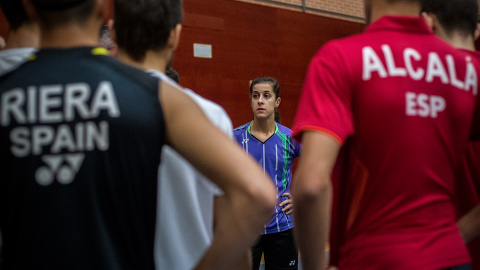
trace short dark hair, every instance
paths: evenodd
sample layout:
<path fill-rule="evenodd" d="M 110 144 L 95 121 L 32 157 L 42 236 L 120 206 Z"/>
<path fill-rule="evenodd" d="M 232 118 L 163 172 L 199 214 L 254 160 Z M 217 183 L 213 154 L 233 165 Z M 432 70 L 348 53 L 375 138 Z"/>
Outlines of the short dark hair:
<path fill-rule="evenodd" d="M 170 78 L 176 82 L 179 83 L 180 79 L 180 77 L 177 71 L 170 65 L 168 65 L 166 69 L 166 70 L 165 74 Z"/>
<path fill-rule="evenodd" d="M 170 8 L 170 21 L 172 28 L 179 24 L 181 24 L 183 20 L 183 0 L 168 0 L 168 1 Z"/>
<path fill-rule="evenodd" d="M 81 4 L 88 0 L 32 0 L 32 2 L 38 10 L 51 10 L 49 11 L 55 10 L 59 11 L 60 10 L 64 10 L 72 8 Z"/>
<path fill-rule="evenodd" d="M 134 61 L 142 61 L 145 57 L 147 50 L 161 50 L 166 46 L 171 30 L 178 24 L 180 24 L 183 18 L 182 4 L 182 0 L 114 0 L 114 14 L 116 38 L 118 47 L 125 51 Z"/>
<path fill-rule="evenodd" d="M 96 0 L 49 0 L 32 0 L 33 3 L 38 12 L 40 24 L 48 30 L 58 26 L 73 22 L 77 23 L 80 25 L 85 25 L 87 19 L 91 16 L 96 4 Z"/>
<path fill-rule="evenodd" d="M 22 26 L 28 23 L 30 23 L 30 20 L 26 13 L 22 3 L 22 0 L 0 0 L 0 5 L 5 16 L 10 25 L 11 30 L 16 30 Z"/>
<path fill-rule="evenodd" d="M 466 35 L 473 35 L 477 27 L 478 19 L 478 4 L 477 0 L 422 0 L 422 12 L 432 13 L 436 16 L 442 26 L 448 35 L 450 35 L 455 32 L 460 32 Z"/>
<path fill-rule="evenodd" d="M 280 95 L 280 87 L 278 82 L 275 78 L 271 77 L 261 77 L 254 79 L 250 85 L 250 95 L 252 95 L 253 90 L 253 86 L 257 84 L 264 83 L 269 83 L 272 85 L 273 91 L 275 94 L 275 98 L 278 98 Z"/>

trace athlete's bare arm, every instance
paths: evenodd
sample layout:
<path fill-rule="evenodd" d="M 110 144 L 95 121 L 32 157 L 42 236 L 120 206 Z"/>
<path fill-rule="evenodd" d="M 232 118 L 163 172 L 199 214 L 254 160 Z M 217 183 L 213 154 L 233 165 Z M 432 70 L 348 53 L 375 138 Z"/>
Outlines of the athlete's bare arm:
<path fill-rule="evenodd" d="M 324 270 L 326 266 L 324 252 L 328 236 L 330 221 L 332 190 L 331 180 L 330 176 L 337 158 L 340 146 L 334 139 L 327 135 L 319 132 L 305 131 L 302 137 L 302 151 L 294 178 L 292 182 L 292 193 L 295 199 L 294 212 L 295 230 L 296 242 L 300 252 L 302 260 L 302 266 L 304 270 L 320 269 Z"/>
<path fill-rule="evenodd" d="M 463 239 L 465 243 L 468 243 L 472 240 L 479 236 L 480 236 L 480 205 L 479 205 L 473 209 L 468 213 L 461 218 L 458 222 L 458 226 L 461 233 Z"/>
<path fill-rule="evenodd" d="M 214 202 L 214 233 L 218 227 L 222 227 L 221 223 L 228 219 L 227 216 L 230 215 L 230 209 L 228 209 L 228 205 L 225 200 L 227 199 L 223 196 L 216 196 Z M 252 265 L 252 261 L 251 250 L 249 246 L 244 252 L 244 256 L 235 264 L 229 270 L 242 270 L 251 269 Z M 260 237 L 260 233 L 259 235 L 256 237 Z"/>
<path fill-rule="evenodd" d="M 165 118 L 167 143 L 190 162 L 193 166 L 219 186 L 223 190 L 225 206 L 230 213 L 216 228 L 212 244 L 195 269 L 229 269 L 245 255 L 245 251 L 252 245 L 271 216 L 276 202 L 276 192 L 270 179 L 263 172 L 257 163 L 250 157 L 230 138 L 211 123 L 206 117 L 197 104 L 181 91 L 168 84 L 161 82 L 159 96 L 162 105 Z"/>

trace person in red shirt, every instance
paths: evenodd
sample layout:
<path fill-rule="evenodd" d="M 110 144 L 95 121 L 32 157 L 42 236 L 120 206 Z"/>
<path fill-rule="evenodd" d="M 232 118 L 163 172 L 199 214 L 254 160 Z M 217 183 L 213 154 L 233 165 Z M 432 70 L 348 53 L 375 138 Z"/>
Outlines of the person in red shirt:
<path fill-rule="evenodd" d="M 442 0 L 430 0 L 423 3 L 422 14 L 436 35 L 446 41 L 453 46 L 471 55 L 474 60 L 480 65 L 480 53 L 475 51 L 475 45 L 474 41 L 478 32 L 478 4 L 477 0 L 460 0 L 456 1 Z M 468 144 L 468 148 L 463 159 L 457 178 L 455 182 L 456 188 L 456 210 L 459 221 L 459 226 L 474 225 L 476 219 L 471 220 L 470 216 L 480 215 L 480 201 L 479 197 L 480 193 L 480 141 L 473 141 Z M 467 243 L 472 260 L 473 269 L 480 269 L 480 239 L 471 239 L 477 236 L 480 230 L 472 230 L 472 235 L 464 235 L 464 239 Z"/>
<path fill-rule="evenodd" d="M 367 26 L 365 33 L 330 42 L 323 46 L 312 60 L 307 73 L 293 128 L 293 136 L 302 142 L 303 149 L 291 191 L 295 197 L 294 214 L 297 242 L 300 250 L 303 269 L 321 269 L 326 266 L 322 254 L 331 222 L 332 228 L 330 238 L 331 252 L 330 264 L 343 269 L 449 269 L 455 267 L 471 267 L 469 255 L 457 226 L 453 202 L 455 172 L 471 134 L 478 135 L 480 130 L 471 130 L 478 93 L 478 77 L 475 64 L 461 52 L 435 36 L 420 16 L 421 1 L 409 0 L 365 0 Z"/>

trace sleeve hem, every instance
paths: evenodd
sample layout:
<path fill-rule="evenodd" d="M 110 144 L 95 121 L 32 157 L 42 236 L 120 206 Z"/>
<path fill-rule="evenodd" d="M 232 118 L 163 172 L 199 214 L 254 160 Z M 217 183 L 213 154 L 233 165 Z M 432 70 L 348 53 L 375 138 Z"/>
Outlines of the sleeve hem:
<path fill-rule="evenodd" d="M 306 125 L 295 129 L 292 133 L 292 135 L 296 140 L 300 142 L 303 132 L 308 131 L 312 131 L 324 133 L 332 138 L 341 146 L 342 146 L 344 142 L 342 138 L 336 133 L 328 129 L 316 126 L 310 125 Z"/>

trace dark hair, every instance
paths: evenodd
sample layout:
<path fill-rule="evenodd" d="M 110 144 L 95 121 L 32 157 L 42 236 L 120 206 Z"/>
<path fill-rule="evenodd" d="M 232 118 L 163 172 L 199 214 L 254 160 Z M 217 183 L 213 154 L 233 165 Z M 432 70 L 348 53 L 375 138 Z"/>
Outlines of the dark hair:
<path fill-rule="evenodd" d="M 257 84 L 264 83 L 269 83 L 272 85 L 273 91 L 275 94 L 275 98 L 278 98 L 280 95 L 280 87 L 278 82 L 275 78 L 271 77 L 262 77 L 254 79 L 250 85 L 250 89 L 249 90 L 251 95 L 253 91 L 253 86 Z"/>
<path fill-rule="evenodd" d="M 16 30 L 25 24 L 30 22 L 30 20 L 27 15 L 23 6 L 22 1 L 23 0 L 0 0 L 0 5 L 5 16 L 9 23 L 12 30 Z"/>
<path fill-rule="evenodd" d="M 181 24 L 183 20 L 183 1 L 181 0 L 168 0 L 168 1 L 170 8 L 170 21 L 172 28 L 179 24 Z"/>
<path fill-rule="evenodd" d="M 278 123 L 281 123 L 281 119 L 280 114 L 277 107 L 275 107 L 274 114 L 274 121 Z"/>
<path fill-rule="evenodd" d="M 147 50 L 161 50 L 166 46 L 171 30 L 178 24 L 180 24 L 183 18 L 182 4 L 181 0 L 114 0 L 114 14 L 116 38 L 118 47 L 126 51 L 129 56 L 136 61 L 142 61 L 145 57 Z"/>
<path fill-rule="evenodd" d="M 473 35 L 477 27 L 478 19 L 478 4 L 477 0 L 422 0 L 422 12 L 432 13 L 435 15 L 446 32 L 450 36 L 455 32 L 460 32 L 466 35 Z"/>
<path fill-rule="evenodd" d="M 79 5 L 88 0 L 32 0 L 32 2 L 38 10 L 48 10 L 53 11 L 51 10 L 56 10 L 56 11 L 69 9 Z"/>
<path fill-rule="evenodd" d="M 180 77 L 177 71 L 170 65 L 168 65 L 166 69 L 166 75 L 173 80 L 178 83 L 179 83 Z"/>
<path fill-rule="evenodd" d="M 52 1 L 51 0 L 52 4 L 43 4 L 49 1 L 42 1 L 34 0 L 33 3 L 38 12 L 40 24 L 46 29 L 48 30 L 58 26 L 66 24 L 72 22 L 74 22 L 82 26 L 86 23 L 88 19 L 92 14 L 93 11 L 96 4 L 96 0 L 68 1 Z"/>

